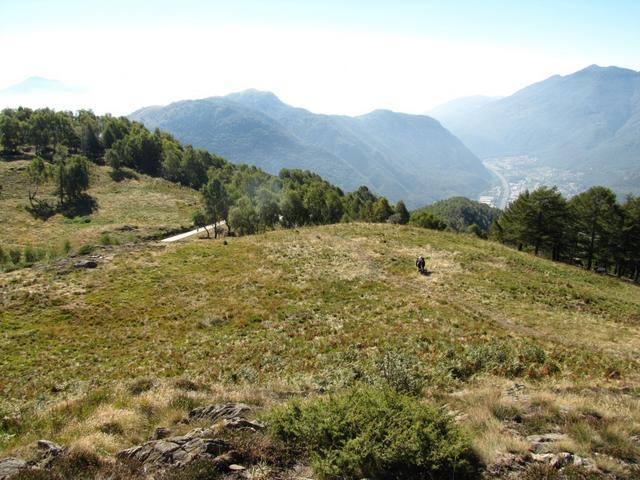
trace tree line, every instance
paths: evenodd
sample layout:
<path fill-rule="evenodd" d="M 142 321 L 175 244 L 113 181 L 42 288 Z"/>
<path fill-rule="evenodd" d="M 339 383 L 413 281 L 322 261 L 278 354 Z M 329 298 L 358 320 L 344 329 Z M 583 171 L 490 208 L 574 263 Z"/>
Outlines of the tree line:
<path fill-rule="evenodd" d="M 32 187 L 29 193 L 31 208 L 45 210 L 48 204 L 36 198 L 39 186 L 53 176 L 56 180 L 60 206 L 82 197 L 89 185 L 88 162 L 111 166 L 113 180 L 120 180 L 132 171 L 162 178 L 202 191 L 202 208 L 194 214 L 194 223 L 201 226 L 225 222 L 228 230 L 242 235 L 272 229 L 276 224 L 288 227 L 349 221 L 408 223 L 409 213 L 403 201 L 391 206 L 386 198 L 374 194 L 365 186 L 347 194 L 312 172 L 284 168 L 277 177 L 252 166 L 233 164 L 208 151 L 181 144 L 171 135 L 158 129 L 151 131 L 141 124 L 123 117 L 99 116 L 88 110 L 73 112 L 55 111 L 47 108 L 34 110 L 20 107 L 16 109 L 5 109 L 0 114 L 0 142 L 6 155 L 34 154 L 29 170 Z M 219 233 L 216 225 L 213 236 Z"/>
<path fill-rule="evenodd" d="M 502 242 L 516 246 L 520 250 L 529 249 L 536 255 L 544 254 L 554 260 L 581 265 L 590 270 L 594 268 L 603 273 L 609 272 L 639 281 L 640 277 L 640 197 L 629 195 L 621 204 L 611 189 L 600 186 L 595 186 L 567 200 L 556 188 L 543 187 L 521 193 L 492 225 L 492 237 Z"/>

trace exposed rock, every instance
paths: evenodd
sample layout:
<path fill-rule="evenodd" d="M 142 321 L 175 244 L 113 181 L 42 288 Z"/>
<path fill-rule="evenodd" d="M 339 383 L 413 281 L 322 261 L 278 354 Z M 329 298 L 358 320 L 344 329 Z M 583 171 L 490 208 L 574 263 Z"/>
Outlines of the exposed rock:
<path fill-rule="evenodd" d="M 129 459 L 139 462 L 144 465 L 145 471 L 166 469 L 172 467 L 180 467 L 188 465 L 194 461 L 207 458 L 226 466 L 237 461 L 236 456 L 227 463 L 225 459 L 217 460 L 224 454 L 230 451 L 231 447 L 223 440 L 210 438 L 212 433 L 211 429 L 203 429 L 199 428 L 192 431 L 186 435 L 157 440 L 152 440 L 141 445 L 133 447 L 118 453 L 117 458 L 122 460 Z"/>
<path fill-rule="evenodd" d="M 482 475 L 484 479 L 502 478 L 523 470 L 527 464 L 529 459 L 523 455 L 505 454 L 499 458 L 493 463 L 486 468 Z"/>
<path fill-rule="evenodd" d="M 91 269 L 96 268 L 98 265 L 96 261 L 92 260 L 81 260 L 79 261 L 74 263 L 74 267 L 76 268 L 80 268 Z"/>
<path fill-rule="evenodd" d="M 532 452 L 539 453 L 549 453 L 552 449 L 552 444 L 559 441 L 566 440 L 566 435 L 557 433 L 547 433 L 540 435 L 531 435 L 526 437 L 526 440 L 531 444 L 530 449 Z"/>
<path fill-rule="evenodd" d="M 26 462 L 18 458 L 8 457 L 9 458 L 0 459 L 0 480 L 7 480 L 18 473 L 23 470 L 29 467 Z"/>
<path fill-rule="evenodd" d="M 214 422 L 225 419 L 230 419 L 243 418 L 246 412 L 247 412 L 251 409 L 248 405 L 240 403 L 229 403 L 225 404 L 220 404 L 201 407 L 194 409 L 189 412 L 188 421 L 200 420 L 205 419 Z"/>
<path fill-rule="evenodd" d="M 574 454 L 573 457 L 573 465 L 577 466 L 582 467 L 585 469 L 594 471 L 598 470 L 597 466 L 590 460 L 586 458 L 584 458 Z"/>
<path fill-rule="evenodd" d="M 41 468 L 47 468 L 51 466 L 52 462 L 62 455 L 68 451 L 64 448 L 50 441 L 46 440 L 39 440 L 37 443 L 37 448 L 41 451 L 41 455 L 40 459 L 36 462 L 37 466 Z"/>
<path fill-rule="evenodd" d="M 39 440 L 37 443 L 37 448 L 45 452 L 50 453 L 57 455 L 63 452 L 64 448 L 50 441 L 46 440 Z"/>
<path fill-rule="evenodd" d="M 523 396 L 524 396 L 526 389 L 525 385 L 521 384 L 515 383 L 510 387 L 505 390 L 506 395 L 507 395 L 513 398 L 517 398 Z"/>
<path fill-rule="evenodd" d="M 256 421 L 249 420 L 241 418 L 236 418 L 232 419 L 223 419 L 222 424 L 223 428 L 232 429 L 247 430 L 256 431 L 264 429 L 265 427 L 264 425 Z"/>
<path fill-rule="evenodd" d="M 561 452 L 556 454 L 552 453 L 536 454 L 535 453 L 531 455 L 532 460 L 536 462 L 545 463 L 557 469 L 559 469 L 567 465 L 574 463 L 574 458 L 572 453 L 566 452 Z"/>

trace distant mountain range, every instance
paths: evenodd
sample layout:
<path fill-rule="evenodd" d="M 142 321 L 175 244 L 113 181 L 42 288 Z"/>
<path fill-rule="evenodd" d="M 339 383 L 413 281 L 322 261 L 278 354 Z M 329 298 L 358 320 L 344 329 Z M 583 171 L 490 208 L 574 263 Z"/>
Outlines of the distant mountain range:
<path fill-rule="evenodd" d="M 492 100 L 485 97 L 456 100 L 429 112 L 462 140 L 480 158 L 522 155 L 535 156 L 542 165 L 574 172 L 582 188 L 597 184 L 608 185 L 620 194 L 632 192 L 640 194 L 640 72 L 614 67 L 601 67 L 594 65 L 570 75 L 553 77 L 525 88 L 508 97 Z"/>
<path fill-rule="evenodd" d="M 208 150 L 235 162 L 247 162 L 276 174 L 282 168 L 300 168 L 314 171 L 346 190 L 353 190 L 363 184 L 394 201 L 403 199 L 411 208 L 459 194 L 475 198 L 490 185 L 491 175 L 476 156 L 459 140 L 431 117 L 420 115 L 412 115 L 379 110 L 357 117 L 315 114 L 283 103 L 273 93 L 249 90 L 227 96 L 177 102 L 163 107 L 147 107 L 132 113 L 129 118 L 142 122 L 149 128 L 159 128 L 171 132 L 179 140 Z"/>
<path fill-rule="evenodd" d="M 45 94 L 72 94 L 85 93 L 87 88 L 76 86 L 68 85 L 60 81 L 35 76 L 26 79 L 19 83 L 4 89 L 0 90 L 0 94 L 5 95 L 20 95 Z"/>

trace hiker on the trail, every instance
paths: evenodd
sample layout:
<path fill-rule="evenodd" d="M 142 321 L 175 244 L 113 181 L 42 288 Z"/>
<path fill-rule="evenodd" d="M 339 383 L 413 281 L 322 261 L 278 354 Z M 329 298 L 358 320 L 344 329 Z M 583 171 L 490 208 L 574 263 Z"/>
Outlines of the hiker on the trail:
<path fill-rule="evenodd" d="M 425 260 L 423 256 L 419 256 L 416 260 L 416 266 L 420 274 L 425 274 L 425 268 L 426 264 Z"/>

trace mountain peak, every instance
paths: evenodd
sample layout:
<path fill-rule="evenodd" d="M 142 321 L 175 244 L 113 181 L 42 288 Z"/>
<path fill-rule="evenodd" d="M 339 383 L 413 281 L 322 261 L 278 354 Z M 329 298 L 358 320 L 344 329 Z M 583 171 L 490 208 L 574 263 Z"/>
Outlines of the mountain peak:
<path fill-rule="evenodd" d="M 251 106 L 272 107 L 279 107 L 285 105 L 275 94 L 269 91 L 264 91 L 256 89 L 249 89 L 238 92 L 227 95 L 224 98 Z"/>
<path fill-rule="evenodd" d="M 19 83 L 2 90 L 1 92 L 7 94 L 20 94 L 43 93 L 82 93 L 86 90 L 82 87 L 68 85 L 60 81 L 37 76 L 32 76 Z"/>
<path fill-rule="evenodd" d="M 583 75 L 587 74 L 591 75 L 596 74 L 601 74 L 605 75 L 609 74 L 622 75 L 637 75 L 639 72 L 629 69 L 612 66 L 603 67 L 596 64 L 593 64 L 568 76 L 577 75 Z"/>

